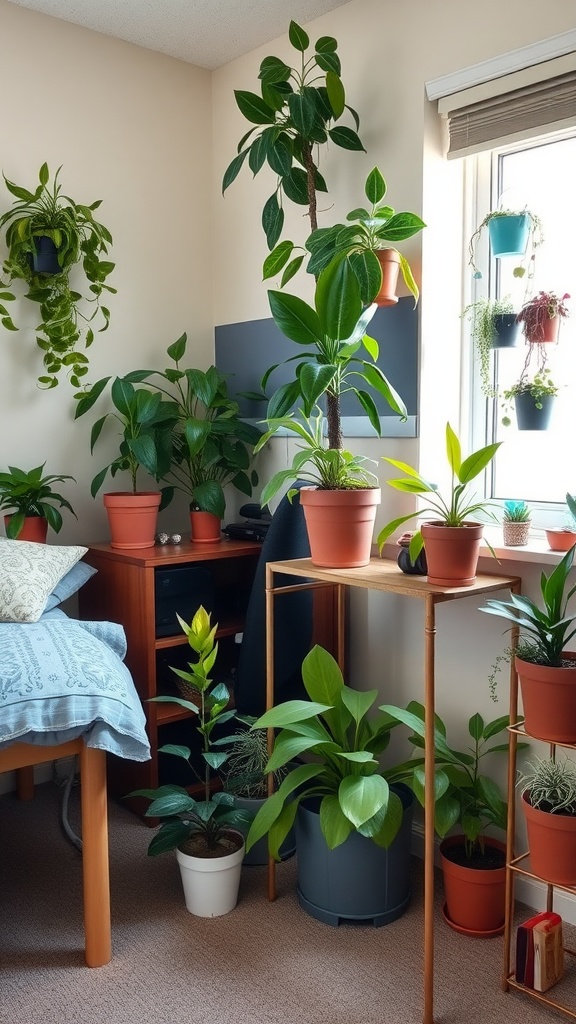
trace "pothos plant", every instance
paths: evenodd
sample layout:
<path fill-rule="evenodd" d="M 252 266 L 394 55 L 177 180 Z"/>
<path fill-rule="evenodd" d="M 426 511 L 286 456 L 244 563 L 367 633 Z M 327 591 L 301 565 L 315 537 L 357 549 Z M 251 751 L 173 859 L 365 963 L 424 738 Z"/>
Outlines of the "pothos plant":
<path fill-rule="evenodd" d="M 89 348 L 94 339 L 94 327 L 100 318 L 100 333 L 108 328 L 111 313 L 101 300 L 104 292 L 115 293 L 116 289 L 105 283 L 115 264 L 104 258 L 113 239 L 107 228 L 95 219 L 94 212 L 102 203 L 98 200 L 89 205 L 80 204 L 62 193 L 58 168 L 51 183 L 48 165 L 44 163 L 40 168 L 38 186 L 32 191 L 5 178 L 6 189 L 16 198 L 11 208 L 0 217 L 0 229 L 4 229 L 8 255 L 3 263 L 0 284 L 0 319 L 5 330 L 18 331 L 5 303 L 16 299 L 12 286 L 21 281 L 27 288 L 24 297 L 40 306 L 40 322 L 36 329 L 36 341 L 43 353 L 44 373 L 38 377 L 39 387 L 47 389 L 57 386 L 60 372 L 68 373 L 72 387 L 80 388 L 88 371 L 88 356 L 77 347 L 83 335 L 85 348 Z M 34 269 L 39 238 L 48 238 L 55 248 L 58 271 L 50 274 Z M 82 293 L 76 290 L 76 277 L 81 267 L 87 286 Z"/>
<path fill-rule="evenodd" d="M 311 231 L 317 228 L 317 192 L 327 192 L 327 184 L 319 170 L 316 154 L 330 143 L 347 150 L 363 151 L 364 147 L 358 135 L 359 119 L 355 110 L 347 104 L 336 40 L 329 36 L 320 37 L 315 43 L 313 54 L 308 54 L 311 39 L 296 22 L 290 21 L 289 42 L 300 56 L 299 66 L 293 68 L 276 56 L 265 56 L 259 70 L 261 94 L 235 89 L 235 101 L 244 117 L 253 126 L 239 141 L 237 154 L 226 169 L 222 184 L 223 194 L 234 181 L 246 161 L 255 176 L 266 163 L 277 176 L 276 188 L 265 202 L 262 213 L 262 223 L 270 253 L 264 262 L 263 277 L 268 279 L 283 270 L 282 287 L 297 273 L 305 257 L 305 252 L 292 258 L 295 247 L 291 240 L 280 241 L 284 223 L 284 198 L 307 208 Z M 337 123 L 346 111 L 350 114 L 356 129 Z"/>

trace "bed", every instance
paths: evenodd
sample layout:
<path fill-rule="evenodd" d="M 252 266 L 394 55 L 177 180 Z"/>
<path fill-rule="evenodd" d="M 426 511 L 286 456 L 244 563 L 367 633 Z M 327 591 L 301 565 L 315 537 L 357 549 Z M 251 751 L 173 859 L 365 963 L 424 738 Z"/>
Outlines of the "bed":
<path fill-rule="evenodd" d="M 0 772 L 15 770 L 20 773 L 20 795 L 29 795 L 29 781 L 33 765 L 75 754 L 80 758 L 85 952 L 86 963 L 93 968 L 105 965 L 111 958 L 111 941 L 106 786 L 106 753 L 139 761 L 150 759 L 150 752 L 143 709 L 127 667 L 123 663 L 126 647 L 123 627 L 111 622 L 84 622 L 68 617 L 58 605 L 78 589 L 95 570 L 79 561 L 86 548 L 72 549 L 0 540 Z M 51 565 L 56 551 L 76 552 L 62 561 L 54 572 L 45 573 L 46 564 Z M 41 586 L 33 575 L 41 564 Z"/>

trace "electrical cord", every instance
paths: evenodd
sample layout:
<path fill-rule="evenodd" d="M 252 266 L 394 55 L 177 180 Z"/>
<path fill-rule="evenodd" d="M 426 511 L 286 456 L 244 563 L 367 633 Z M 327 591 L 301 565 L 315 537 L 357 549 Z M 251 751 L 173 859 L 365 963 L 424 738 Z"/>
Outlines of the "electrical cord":
<path fill-rule="evenodd" d="M 64 786 L 61 813 L 61 823 L 65 834 L 70 841 L 77 849 L 82 850 L 82 839 L 75 833 L 70 824 L 68 817 L 68 808 L 70 795 L 74 782 L 76 771 L 76 757 L 74 757 L 68 777 Z"/>

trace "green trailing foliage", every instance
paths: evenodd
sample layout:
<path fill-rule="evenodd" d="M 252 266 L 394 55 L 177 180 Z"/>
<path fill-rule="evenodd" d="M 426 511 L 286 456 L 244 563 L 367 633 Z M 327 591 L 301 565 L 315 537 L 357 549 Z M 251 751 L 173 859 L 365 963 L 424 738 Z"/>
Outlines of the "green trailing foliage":
<path fill-rule="evenodd" d="M 62 193 L 58 169 L 51 184 L 48 165 L 44 163 L 39 170 L 39 183 L 34 192 L 3 177 L 6 187 L 15 198 L 12 208 L 0 216 L 0 229 L 4 229 L 8 255 L 3 264 L 0 285 L 0 321 L 6 330 L 18 331 L 5 303 L 16 300 L 12 285 L 22 282 L 27 289 L 23 297 L 39 305 L 40 322 L 36 328 L 36 341 L 43 353 L 44 373 L 38 377 L 39 387 L 46 389 L 57 386 L 61 373 L 67 373 L 73 388 L 82 388 L 89 369 L 87 355 L 78 348 L 82 335 L 86 350 L 93 343 L 95 326 L 100 322 L 99 333 L 108 329 L 111 311 L 102 302 L 103 294 L 117 291 L 106 282 L 115 265 L 106 257 L 113 238 L 107 228 L 93 217 L 102 200 L 87 205 L 78 203 Z M 36 253 L 36 240 L 44 235 L 54 243 L 60 271 L 49 275 L 34 270 L 33 259 Z M 82 293 L 71 282 L 71 275 L 76 279 L 80 268 L 83 272 L 87 287 Z"/>

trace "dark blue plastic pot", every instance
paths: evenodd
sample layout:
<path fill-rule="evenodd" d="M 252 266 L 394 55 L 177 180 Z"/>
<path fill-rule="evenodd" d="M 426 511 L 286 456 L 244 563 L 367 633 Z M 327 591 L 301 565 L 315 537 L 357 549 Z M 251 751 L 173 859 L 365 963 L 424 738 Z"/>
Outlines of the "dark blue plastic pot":
<path fill-rule="evenodd" d="M 529 391 L 515 396 L 514 401 L 518 430 L 546 430 L 549 425 L 556 395 L 544 395 L 537 401 L 541 408 L 537 407 L 536 400 Z"/>
<path fill-rule="evenodd" d="M 494 334 L 492 340 L 492 347 L 496 349 L 510 348 L 516 346 L 519 333 L 519 325 L 515 312 L 508 314 L 495 314 L 493 320 Z"/>
<path fill-rule="evenodd" d="M 32 256 L 32 268 L 37 273 L 43 273 L 53 275 L 60 273 L 61 269 L 55 244 L 49 236 L 35 236 L 34 240 L 36 251 Z"/>

